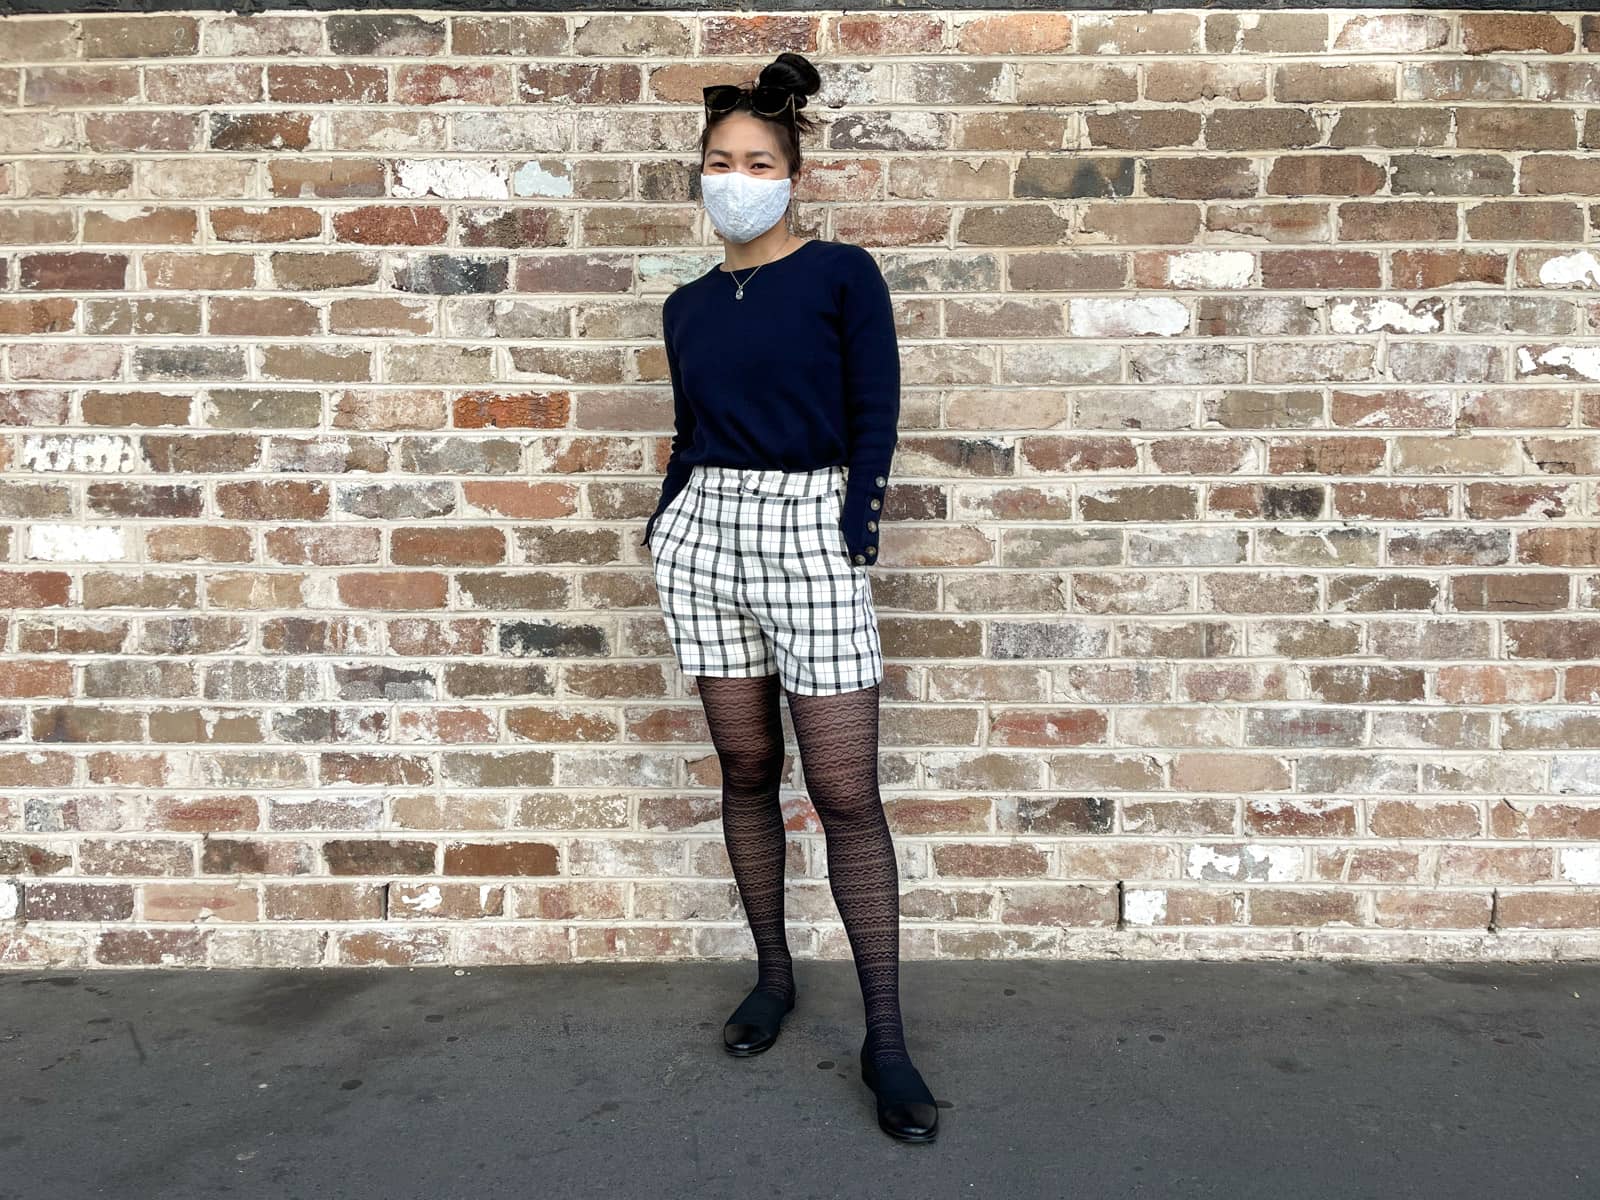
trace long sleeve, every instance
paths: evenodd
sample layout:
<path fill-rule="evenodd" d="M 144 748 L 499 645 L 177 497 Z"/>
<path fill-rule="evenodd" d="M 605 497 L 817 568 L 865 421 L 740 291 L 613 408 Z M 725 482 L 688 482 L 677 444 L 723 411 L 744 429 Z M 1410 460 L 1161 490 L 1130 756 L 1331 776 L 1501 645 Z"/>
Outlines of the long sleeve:
<path fill-rule="evenodd" d="M 900 400 L 900 361 L 890 289 L 870 252 L 855 246 L 858 263 L 846 276 L 842 304 L 841 344 L 843 353 L 849 436 L 847 483 L 840 524 L 853 564 L 874 564 L 878 554 L 879 532 L 891 461 L 896 447 Z"/>
<path fill-rule="evenodd" d="M 692 444 L 695 427 L 695 417 L 683 387 L 677 358 L 665 318 L 666 308 L 663 304 L 663 339 L 667 357 L 674 401 L 675 430 L 660 496 L 655 510 L 647 522 L 641 546 L 648 546 L 657 519 L 687 483 L 693 467 L 683 462 L 683 452 Z"/>

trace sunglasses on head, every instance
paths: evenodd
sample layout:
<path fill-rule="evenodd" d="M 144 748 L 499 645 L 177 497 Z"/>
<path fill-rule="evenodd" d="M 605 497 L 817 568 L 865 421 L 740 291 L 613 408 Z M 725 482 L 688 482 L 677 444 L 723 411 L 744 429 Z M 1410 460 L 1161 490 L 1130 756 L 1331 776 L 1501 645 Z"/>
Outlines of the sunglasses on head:
<path fill-rule="evenodd" d="M 752 112 L 765 117 L 792 116 L 795 96 L 792 90 L 772 85 L 757 85 L 745 86 L 730 84 L 711 85 L 703 89 L 705 107 L 708 115 L 730 111 L 746 101 Z"/>

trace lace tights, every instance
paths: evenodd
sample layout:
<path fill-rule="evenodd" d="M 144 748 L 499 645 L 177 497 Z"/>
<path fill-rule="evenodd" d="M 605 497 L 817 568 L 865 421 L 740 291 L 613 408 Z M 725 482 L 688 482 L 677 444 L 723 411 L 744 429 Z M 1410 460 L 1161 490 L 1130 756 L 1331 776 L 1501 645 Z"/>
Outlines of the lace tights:
<path fill-rule="evenodd" d="M 850 943 L 864 1003 L 868 1053 L 877 1065 L 908 1059 L 898 998 L 899 912 L 897 862 L 878 786 L 879 686 L 826 695 L 786 693 L 809 796 L 824 829 L 831 890 Z M 784 927 L 785 834 L 778 798 L 784 752 L 777 675 L 749 678 L 697 676 L 697 684 L 722 770 L 722 811 L 725 843 L 758 953 L 758 989 L 793 996 L 792 962 Z"/>

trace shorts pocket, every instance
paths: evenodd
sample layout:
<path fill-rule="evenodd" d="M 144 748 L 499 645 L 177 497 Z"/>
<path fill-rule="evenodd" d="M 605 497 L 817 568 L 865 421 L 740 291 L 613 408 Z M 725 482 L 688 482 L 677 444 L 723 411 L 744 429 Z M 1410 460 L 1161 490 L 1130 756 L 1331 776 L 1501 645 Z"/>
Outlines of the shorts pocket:
<path fill-rule="evenodd" d="M 692 484 L 686 483 L 660 513 L 655 520 L 646 543 L 654 555 L 658 537 L 676 509 L 692 489 Z"/>

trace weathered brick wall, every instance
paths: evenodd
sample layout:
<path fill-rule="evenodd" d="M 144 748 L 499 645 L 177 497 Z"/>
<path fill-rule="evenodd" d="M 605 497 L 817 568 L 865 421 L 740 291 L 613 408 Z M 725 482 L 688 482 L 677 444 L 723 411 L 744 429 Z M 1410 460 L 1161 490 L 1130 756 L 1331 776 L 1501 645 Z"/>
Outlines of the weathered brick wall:
<path fill-rule="evenodd" d="M 888 656 L 881 772 L 901 857 L 906 957 L 1101 955 L 1531 957 L 1600 953 L 1600 18 L 1574 13 L 1343 11 L 1099 13 L 923 11 L 875 13 L 184 14 L 13 18 L 0 24 L 0 546 L 5 666 L 0 675 L 0 961 L 12 965 L 430 963 L 746 955 L 751 948 L 720 839 L 716 765 L 698 704 L 670 657 L 639 533 L 657 495 L 672 423 L 658 313 L 669 290 L 722 259 L 693 190 L 701 85 L 747 75 L 784 48 L 813 56 L 828 79 L 798 209 L 802 232 L 868 245 L 891 281 L 903 337 L 903 423 L 874 587 Z M 847 955 L 791 740 L 789 906 L 797 955 Z"/>

